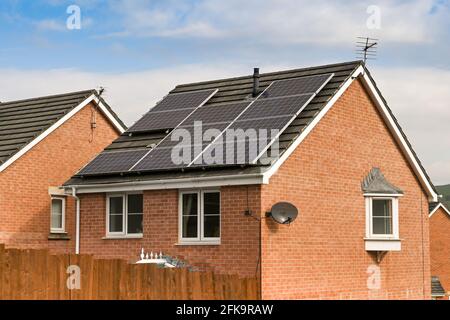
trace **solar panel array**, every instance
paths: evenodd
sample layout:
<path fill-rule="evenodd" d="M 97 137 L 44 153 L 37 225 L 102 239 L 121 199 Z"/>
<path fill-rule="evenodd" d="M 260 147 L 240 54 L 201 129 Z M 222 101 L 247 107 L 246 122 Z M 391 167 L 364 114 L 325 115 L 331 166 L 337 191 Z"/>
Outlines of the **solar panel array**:
<path fill-rule="evenodd" d="M 80 175 L 102 174 L 124 172 L 141 172 L 221 165 L 255 164 L 277 140 L 279 136 L 330 80 L 334 74 L 323 75 L 282 80 L 273 82 L 256 100 L 215 105 L 204 105 L 217 91 L 216 89 L 169 95 L 132 127 L 129 132 L 137 132 L 175 128 L 154 149 L 121 152 L 102 153 L 81 171 Z M 208 141 L 203 139 L 208 135 Z"/>
<path fill-rule="evenodd" d="M 181 122 L 193 112 L 200 107 L 212 97 L 217 92 L 216 88 L 211 90 L 206 90 L 182 93 L 170 94 L 166 97 L 153 108 L 142 118 L 133 125 L 127 132 L 133 133 L 153 131 L 169 129 L 173 129 Z"/>
<path fill-rule="evenodd" d="M 219 156 L 214 158 L 218 161 L 215 165 L 225 165 L 254 164 L 263 156 L 273 143 L 275 143 L 279 136 L 327 83 L 332 78 L 333 74 L 327 74 L 316 76 L 277 81 L 271 84 L 254 103 L 249 106 L 244 113 L 242 113 L 222 135 L 222 139 L 218 139 L 215 143 L 207 146 L 203 152 L 208 154 L 211 161 L 211 149 L 224 155 L 221 160 Z M 202 154 L 189 166 L 209 166 L 214 165 L 209 161 L 205 161 Z M 230 132 L 236 133 L 238 129 L 248 133 L 240 136 L 235 134 L 233 140 L 226 139 Z M 225 156 L 229 153 L 231 153 L 230 157 Z M 233 149 L 229 149 L 231 145 Z"/>

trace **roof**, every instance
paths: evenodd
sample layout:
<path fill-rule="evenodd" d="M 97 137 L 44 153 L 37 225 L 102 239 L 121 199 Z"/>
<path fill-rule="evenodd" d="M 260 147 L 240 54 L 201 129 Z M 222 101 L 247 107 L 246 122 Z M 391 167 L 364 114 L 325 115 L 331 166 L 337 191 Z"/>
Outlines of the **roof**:
<path fill-rule="evenodd" d="M 364 193 L 373 194 L 403 194 L 403 191 L 386 180 L 385 176 L 381 172 L 379 168 L 373 168 L 368 175 L 364 180 L 362 184 L 362 189 Z"/>
<path fill-rule="evenodd" d="M 353 61 L 344 63 L 267 73 L 261 73 L 260 78 L 260 89 L 264 90 L 274 81 L 317 75 L 334 74 L 332 78 L 307 106 L 283 132 L 279 138 L 279 156 L 277 161 L 270 166 L 264 166 L 260 164 L 258 169 L 252 166 L 242 166 L 238 169 L 222 168 L 196 167 L 183 170 L 178 169 L 144 174 L 129 172 L 107 176 L 86 176 L 76 175 L 64 185 L 71 186 L 86 186 L 100 184 L 105 185 L 141 181 L 148 181 L 172 179 L 182 179 L 195 175 L 204 177 L 236 174 L 236 177 L 247 174 L 254 174 L 256 170 L 267 172 L 277 167 L 304 138 L 345 90 L 350 83 L 359 75 L 363 75 L 362 79 L 367 80 L 367 76 L 375 84 L 369 72 L 361 61 Z M 252 95 L 253 83 L 253 75 L 180 85 L 173 89 L 170 93 L 179 93 L 218 88 L 219 90 L 204 106 L 215 106 L 226 111 L 227 103 L 248 101 L 248 97 Z M 141 150 L 158 144 L 169 132 L 162 131 L 130 135 L 126 132 L 103 151 L 106 152 Z M 417 162 L 417 172 L 423 173 L 425 184 L 430 190 L 433 188 L 432 184 L 424 169 L 388 106 L 386 104 L 387 112 L 394 122 L 395 129 L 400 131 L 399 135 L 406 141 L 406 149 L 410 151 L 411 162 Z M 197 170 L 195 174 L 189 170 Z M 382 96 L 377 88 L 375 91 Z M 435 198 L 435 192 L 430 192 Z"/>
<path fill-rule="evenodd" d="M 450 215 L 450 211 L 446 205 L 444 203 L 440 202 L 430 202 L 429 205 L 429 214 L 430 218 L 439 208 L 441 208 L 449 215 Z"/>
<path fill-rule="evenodd" d="M 6 163 L 10 161 L 34 141 L 42 135 L 59 121 L 69 114 L 77 107 L 91 97 L 99 98 L 96 90 L 86 90 L 84 91 L 41 97 L 30 99 L 5 102 L 0 103 L 0 173 L 4 168 Z M 127 128 L 123 123 L 101 97 L 101 102 L 113 119 L 124 129 Z"/>
<path fill-rule="evenodd" d="M 441 297 L 445 296 L 446 293 L 440 282 L 439 277 L 433 276 L 431 280 L 432 297 Z"/>
<path fill-rule="evenodd" d="M 264 90 L 274 81 L 301 77 L 334 73 L 334 77 L 329 82 L 283 133 L 279 139 L 279 151 L 281 155 L 286 150 L 344 83 L 361 64 L 360 60 L 351 62 L 322 66 L 269 73 L 261 73 L 260 78 L 260 89 Z M 226 108 L 226 104 L 222 106 L 223 103 L 247 101 L 253 90 L 253 75 L 180 85 L 173 89 L 170 93 L 178 93 L 216 88 L 220 90 L 204 105 Z M 107 152 L 141 149 L 153 144 L 158 144 L 168 133 L 162 131 L 130 135 L 126 132 L 104 150 Z M 109 181 L 107 177 L 85 177 L 75 176 L 65 184 L 95 184 L 101 181 L 105 183 L 123 181 L 141 181 L 144 177 L 140 175 L 116 175 L 110 177 Z M 216 168 L 210 170 L 202 168 L 202 173 L 214 175 L 227 174 L 233 174 L 230 172 L 238 172 L 242 174 L 255 171 L 253 167 L 235 169 L 225 168 Z M 154 174 L 146 174 L 144 179 L 150 179 L 154 176 L 160 178 L 183 178 L 192 174 L 176 170 L 169 172 L 161 172 Z"/>

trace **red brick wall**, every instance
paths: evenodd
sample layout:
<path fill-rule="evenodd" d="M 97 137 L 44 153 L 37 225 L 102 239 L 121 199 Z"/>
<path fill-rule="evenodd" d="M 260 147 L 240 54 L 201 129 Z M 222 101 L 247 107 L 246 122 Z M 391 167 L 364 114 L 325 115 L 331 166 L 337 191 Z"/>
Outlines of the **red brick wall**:
<path fill-rule="evenodd" d="M 361 84 L 355 81 L 272 178 L 269 185 L 262 186 L 262 212 L 268 211 L 275 202 L 290 201 L 300 209 L 299 219 L 289 226 L 279 226 L 269 219 L 264 220 L 262 232 L 263 236 L 262 281 L 263 298 L 290 299 L 364 299 L 368 298 L 415 299 L 430 298 L 429 242 L 428 229 L 428 201 L 417 180 Z M 360 183 L 373 167 L 379 167 L 389 181 L 403 190 L 405 194 L 399 201 L 399 222 L 402 251 L 388 253 L 379 265 L 381 272 L 381 290 L 369 291 L 367 285 L 369 266 L 376 264 L 373 255 L 365 251 L 365 204 Z"/>
<path fill-rule="evenodd" d="M 431 272 L 432 276 L 438 276 L 442 285 L 447 293 L 450 293 L 450 216 L 441 208 L 439 208 L 430 219 L 430 245 L 431 267 Z"/>
<path fill-rule="evenodd" d="M 48 241 L 50 229 L 50 197 L 48 193 L 49 186 L 60 186 L 66 181 L 79 169 L 116 138 L 118 133 L 103 115 L 97 115 L 97 127 L 92 141 L 90 125 L 91 121 L 91 105 L 88 105 L 39 143 L 0 174 L 0 242 L 12 247 L 29 248 L 47 248 L 66 251 L 74 249 L 74 200 L 68 197 L 66 212 L 66 228 L 72 241 Z"/>
<path fill-rule="evenodd" d="M 141 247 L 147 251 L 162 252 L 171 256 L 180 258 L 204 270 L 212 270 L 222 273 L 235 274 L 239 273 L 243 276 L 253 276 L 257 273 L 259 244 L 257 240 L 259 236 L 259 222 L 253 218 L 244 216 L 244 212 L 247 208 L 247 189 L 248 191 L 248 207 L 255 213 L 260 213 L 260 186 L 221 187 L 221 246 L 178 246 L 178 190 L 146 191 L 144 195 L 144 239 L 132 239 L 108 240 L 104 239 L 106 231 L 106 194 L 81 195 L 81 253 L 87 253 L 106 258 L 122 258 L 134 263 L 138 260 Z"/>

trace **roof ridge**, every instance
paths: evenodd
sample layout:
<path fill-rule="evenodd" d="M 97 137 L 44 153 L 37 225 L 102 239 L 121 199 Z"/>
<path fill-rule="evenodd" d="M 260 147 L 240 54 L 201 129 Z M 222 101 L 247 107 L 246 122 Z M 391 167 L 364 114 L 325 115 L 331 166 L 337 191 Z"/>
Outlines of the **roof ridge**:
<path fill-rule="evenodd" d="M 355 61 L 350 61 L 339 63 L 334 63 L 330 64 L 320 65 L 309 67 L 297 68 L 270 72 L 264 73 L 260 73 L 260 77 L 270 76 L 272 75 L 288 73 L 304 71 L 310 71 L 308 70 L 327 68 L 356 64 L 360 65 L 364 64 L 362 60 L 353 60 Z M 235 81 L 240 80 L 249 79 L 253 77 L 253 75 L 244 75 L 246 76 L 241 76 L 225 78 L 221 78 L 213 80 L 209 80 L 196 82 L 188 83 L 177 85 L 173 91 L 177 89 L 197 85 L 209 84 L 221 81 Z"/>
<path fill-rule="evenodd" d="M 97 93 L 97 89 L 91 89 L 89 90 L 84 90 L 80 91 L 70 92 L 59 94 L 42 96 L 31 98 L 8 101 L 6 101 L 0 102 L 0 107 L 9 105 L 10 104 L 27 102 L 41 100 L 51 98 L 55 98 L 78 94 L 89 93 L 94 94 L 92 93 Z"/>

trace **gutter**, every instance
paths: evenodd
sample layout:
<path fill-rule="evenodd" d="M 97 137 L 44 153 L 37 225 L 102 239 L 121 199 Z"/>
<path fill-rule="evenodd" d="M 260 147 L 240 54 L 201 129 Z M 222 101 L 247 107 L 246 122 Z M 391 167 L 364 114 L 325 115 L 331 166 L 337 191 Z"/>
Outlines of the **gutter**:
<path fill-rule="evenodd" d="M 72 187 L 72 197 L 75 198 L 76 202 L 76 235 L 75 248 L 75 252 L 78 256 L 80 253 L 80 198 L 77 196 L 75 187 Z"/>
<path fill-rule="evenodd" d="M 91 193 L 112 192 L 125 191 L 175 189 L 179 189 L 199 187 L 212 187 L 238 185 L 267 184 L 269 180 L 264 178 L 264 173 L 253 174 L 232 176 L 197 177 L 180 179 L 169 179 L 163 180 L 143 181 L 121 182 L 106 184 L 66 185 L 64 189 L 78 189 L 78 194 Z"/>

